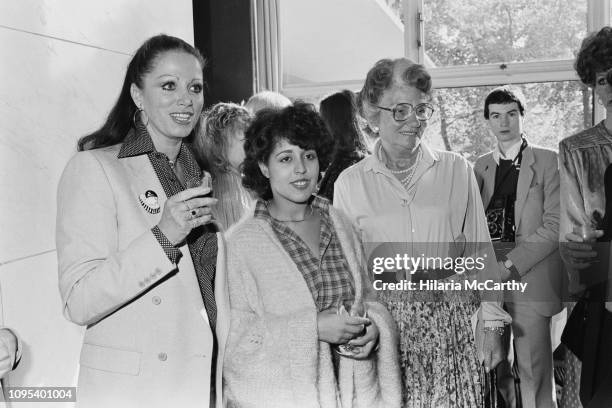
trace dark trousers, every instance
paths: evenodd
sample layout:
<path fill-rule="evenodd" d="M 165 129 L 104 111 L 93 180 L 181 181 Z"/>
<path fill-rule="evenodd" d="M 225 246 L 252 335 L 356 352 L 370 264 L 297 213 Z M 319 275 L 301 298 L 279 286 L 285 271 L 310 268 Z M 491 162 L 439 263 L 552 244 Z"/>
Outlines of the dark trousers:
<path fill-rule="evenodd" d="M 605 309 L 603 303 L 590 303 L 591 313 L 589 315 L 590 322 L 586 337 L 595 340 L 592 344 L 597 346 L 592 348 L 593 352 L 586 352 L 583 361 L 581 376 L 580 398 L 582 403 L 585 408 L 604 408 L 612 407 L 612 314 Z"/>

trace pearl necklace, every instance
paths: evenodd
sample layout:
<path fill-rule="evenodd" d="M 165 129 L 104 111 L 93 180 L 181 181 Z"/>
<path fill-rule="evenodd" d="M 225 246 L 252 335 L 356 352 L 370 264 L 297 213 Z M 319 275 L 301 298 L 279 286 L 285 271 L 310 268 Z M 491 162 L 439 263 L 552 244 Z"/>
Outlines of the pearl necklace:
<path fill-rule="evenodd" d="M 406 177 L 401 180 L 401 183 L 406 187 L 408 187 L 413 177 L 415 172 L 416 166 L 413 166 L 412 169 L 413 169 Z"/>
<path fill-rule="evenodd" d="M 407 173 L 414 169 L 414 168 L 418 162 L 419 159 L 421 154 L 421 150 L 420 147 L 415 160 L 409 167 L 403 169 L 397 170 L 392 170 L 386 162 L 385 165 L 389 171 L 391 173 L 396 175 L 401 174 Z M 382 143 L 379 147 L 379 157 L 383 160 L 381 161 L 385 162 L 384 158 L 388 161 L 389 161 L 388 157 L 385 153 L 383 148 L 382 147 Z"/>
<path fill-rule="evenodd" d="M 409 186 L 416 171 L 416 169 L 417 165 L 420 160 L 421 156 L 421 150 L 418 151 L 417 157 L 414 164 L 410 167 L 411 172 L 405 177 L 401 180 L 401 182 L 405 187 Z"/>
<path fill-rule="evenodd" d="M 402 174 L 410 172 L 416 165 L 416 160 L 413 164 L 408 167 L 404 169 L 399 170 L 395 170 L 388 168 L 391 173 L 394 174 Z"/>
<path fill-rule="evenodd" d="M 416 171 L 417 165 L 421 158 L 422 154 L 422 150 L 419 148 L 416 159 L 412 165 L 405 169 L 399 170 L 392 170 L 385 164 L 387 168 L 392 174 L 397 175 L 408 173 L 405 177 L 400 180 L 404 187 L 408 188 Z M 381 158 L 385 157 L 384 152 L 381 145 L 379 149 L 380 155 Z"/>

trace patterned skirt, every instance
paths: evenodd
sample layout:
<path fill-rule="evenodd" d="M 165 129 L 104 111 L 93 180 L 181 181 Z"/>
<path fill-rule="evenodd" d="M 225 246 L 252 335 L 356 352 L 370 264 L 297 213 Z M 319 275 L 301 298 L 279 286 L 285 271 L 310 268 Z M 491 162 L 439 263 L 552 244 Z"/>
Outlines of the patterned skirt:
<path fill-rule="evenodd" d="M 447 408 L 456 407 L 469 408 L 482 406 L 481 370 L 478 362 L 471 322 L 471 318 L 480 304 L 478 293 L 474 291 L 429 291 L 425 292 L 401 291 L 384 291 L 379 293 L 380 299 L 388 308 L 399 328 L 400 341 L 400 353 L 403 388 L 403 408 Z"/>

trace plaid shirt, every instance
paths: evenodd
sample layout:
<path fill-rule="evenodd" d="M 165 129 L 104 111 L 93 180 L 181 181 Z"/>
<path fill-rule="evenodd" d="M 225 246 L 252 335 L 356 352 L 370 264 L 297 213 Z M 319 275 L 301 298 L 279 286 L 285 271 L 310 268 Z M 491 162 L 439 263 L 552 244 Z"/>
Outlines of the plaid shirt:
<path fill-rule="evenodd" d="M 321 216 L 321 227 L 318 257 L 313 254 L 307 244 L 290 228 L 282 222 L 277 220 L 272 217 L 265 202 L 260 199 L 256 205 L 254 216 L 267 222 L 271 225 L 278 238 L 300 271 L 309 288 L 318 311 L 324 310 L 331 307 L 337 307 L 341 300 L 354 300 L 354 287 L 347 263 L 329 215 L 329 200 L 315 195 L 310 204 L 313 209 L 318 211 Z"/>
<path fill-rule="evenodd" d="M 191 255 L 200 289 L 211 327 L 214 333 L 216 322 L 216 305 L 214 295 L 214 282 L 216 270 L 217 240 L 214 228 L 209 225 L 193 229 L 186 240 Z M 132 128 L 126 138 L 118 155 L 118 159 L 147 154 L 149 159 L 167 197 L 170 197 L 186 189 L 171 168 L 168 157 L 163 153 L 157 151 L 144 125 L 138 119 L 136 128 Z M 200 179 L 201 171 L 188 146 L 182 143 L 177 159 L 184 171 L 186 181 L 193 178 Z M 173 264 L 177 264 L 182 254 L 179 248 L 173 246 L 156 225 L 151 230 Z"/>

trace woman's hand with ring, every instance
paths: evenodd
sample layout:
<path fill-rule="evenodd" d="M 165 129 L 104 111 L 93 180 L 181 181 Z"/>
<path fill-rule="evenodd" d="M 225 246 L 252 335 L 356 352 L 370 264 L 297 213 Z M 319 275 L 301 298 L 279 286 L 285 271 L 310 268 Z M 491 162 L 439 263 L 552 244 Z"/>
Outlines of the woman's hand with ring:
<path fill-rule="evenodd" d="M 169 198 L 165 203 L 161 218 L 158 226 L 161 231 L 172 244 L 176 245 L 185 239 L 192 229 L 208 223 L 212 220 L 211 206 L 217 204 L 217 199 L 210 197 L 203 197 L 211 191 L 210 187 L 200 186 L 185 190 Z"/>
<path fill-rule="evenodd" d="M 356 348 L 356 353 L 351 357 L 358 360 L 367 359 L 373 351 L 377 345 L 379 340 L 379 330 L 376 324 L 371 320 L 370 323 L 365 326 L 365 333 L 361 336 L 349 341 L 348 344 Z"/>
<path fill-rule="evenodd" d="M 366 318 L 346 315 L 339 315 L 332 309 L 328 309 L 318 313 L 317 318 L 317 322 L 318 336 L 319 340 L 332 344 L 344 344 L 358 336 L 363 332 L 364 326 L 370 324 L 370 320 Z"/>
<path fill-rule="evenodd" d="M 192 209 L 187 212 L 186 211 L 187 219 L 192 221 L 195 220 L 199 219 L 203 217 L 208 217 L 212 218 L 212 213 L 211 209 L 209 205 L 204 205 L 204 206 Z M 200 224 L 193 226 L 194 229 L 197 226 L 202 225 Z M 210 218 L 209 220 L 204 223 L 210 222 Z M 217 199 L 213 199 L 211 200 L 215 200 Z"/>

